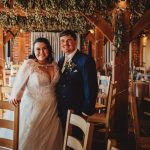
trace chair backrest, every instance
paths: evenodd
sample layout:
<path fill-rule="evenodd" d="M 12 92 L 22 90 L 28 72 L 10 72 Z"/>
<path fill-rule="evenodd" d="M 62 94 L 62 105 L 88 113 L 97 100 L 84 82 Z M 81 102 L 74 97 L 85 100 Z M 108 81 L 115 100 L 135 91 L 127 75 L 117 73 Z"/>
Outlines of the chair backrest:
<path fill-rule="evenodd" d="M 109 130 L 112 124 L 113 125 L 114 124 L 113 121 L 115 109 L 116 94 L 117 90 L 117 83 L 115 82 L 116 83 L 111 83 L 110 88 L 109 97 L 108 98 L 108 102 L 106 114 L 106 124 L 105 127 L 106 125 L 106 130 Z"/>
<path fill-rule="evenodd" d="M 4 84 L 2 85 L 7 86 L 9 85 L 9 78 L 11 74 L 11 70 L 5 69 L 3 71 L 3 82 Z"/>
<path fill-rule="evenodd" d="M 99 87 L 99 91 L 101 91 L 101 92 L 106 94 L 107 96 L 108 94 L 110 85 L 111 77 L 112 76 L 108 76 L 100 75 L 99 80 L 98 78 L 99 84 L 98 83 Z"/>
<path fill-rule="evenodd" d="M 136 100 L 137 100 L 135 96 L 133 96 L 133 92 L 130 98 L 131 108 L 131 115 L 132 117 L 134 130 L 136 143 L 136 150 L 144 150 L 144 149 L 146 150 L 150 149 L 150 137 L 148 136 L 142 136 L 141 133 L 142 130 L 141 129 L 142 122 L 144 123 L 144 121 L 145 120 L 141 121 L 139 116 L 137 115 L 139 114 L 138 111 Z"/>
<path fill-rule="evenodd" d="M 139 71 L 143 71 L 141 72 L 145 74 L 146 72 L 146 68 L 144 67 L 135 67 L 135 70 Z"/>
<path fill-rule="evenodd" d="M 118 150 L 120 149 L 116 148 L 116 141 L 114 145 L 114 141 L 112 144 L 112 142 L 109 138 L 108 140 L 107 145 L 107 150 Z"/>
<path fill-rule="evenodd" d="M 7 101 L 0 101 L 0 109 L 2 109 L 6 111 L 13 111 L 14 113 L 14 118 L 13 122 L 12 120 L 5 119 L 5 114 L 4 116 L 0 118 L 0 131 L 4 129 L 8 129 L 13 130 L 13 139 L 8 139 L 4 137 L 0 137 L 0 147 L 9 148 L 10 148 L 14 150 L 18 150 L 18 144 L 19 128 L 19 106 L 15 107 Z M 4 131 L 3 133 L 5 134 Z"/>
<path fill-rule="evenodd" d="M 115 82 L 116 83 L 111 83 L 110 85 L 110 89 L 108 99 L 108 103 L 107 107 L 106 112 L 101 114 L 97 113 L 93 114 L 93 115 L 88 117 L 88 121 L 94 123 L 95 125 L 95 130 L 98 134 L 100 133 L 101 135 L 101 132 L 105 134 L 105 139 L 101 139 L 105 142 L 105 146 L 107 146 L 107 142 L 109 135 L 113 133 L 114 125 L 114 117 L 115 107 L 115 103 L 117 87 L 117 83 Z"/>
<path fill-rule="evenodd" d="M 15 75 L 18 71 L 21 65 L 19 64 L 11 64 L 11 75 Z"/>
<path fill-rule="evenodd" d="M 110 87 L 111 77 L 109 76 L 98 75 L 98 85 L 99 89 L 97 97 L 96 109 L 100 110 L 99 111 L 99 114 L 103 108 L 103 111 L 105 107 L 106 109 L 108 102 L 108 96 Z"/>
<path fill-rule="evenodd" d="M 13 88 L 6 86 L 0 86 L 0 101 L 6 101 L 8 99 L 11 92 L 11 89 Z M 0 117 L 2 117 L 4 113 L 4 110 L 0 109 Z"/>
<path fill-rule="evenodd" d="M 1 86 L 0 89 L 0 100 L 7 100 L 8 99 L 10 94 L 11 94 L 12 87 L 6 86 Z"/>
<path fill-rule="evenodd" d="M 88 122 L 83 118 L 80 116 L 73 113 L 73 111 L 69 110 L 68 111 L 67 120 L 65 134 L 63 150 L 66 150 L 68 146 L 69 147 L 72 148 L 76 150 L 91 150 L 93 130 L 93 125 Z M 72 135 L 72 130 L 70 130 L 74 127 L 72 126 L 75 126 L 82 130 L 83 134 L 84 134 L 83 139 L 82 141 L 81 141 Z"/>
<path fill-rule="evenodd" d="M 3 79 L 0 79 L 0 86 L 4 85 L 3 84 Z"/>

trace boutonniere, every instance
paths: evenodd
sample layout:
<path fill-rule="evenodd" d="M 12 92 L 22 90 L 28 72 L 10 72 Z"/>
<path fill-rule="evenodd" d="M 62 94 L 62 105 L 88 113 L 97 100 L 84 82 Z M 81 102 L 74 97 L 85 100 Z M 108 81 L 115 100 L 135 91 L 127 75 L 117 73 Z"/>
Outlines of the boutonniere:
<path fill-rule="evenodd" d="M 66 62 L 65 66 L 64 66 L 66 71 L 72 72 L 71 71 L 77 66 L 74 62 L 73 63 L 71 59 L 69 62 Z"/>

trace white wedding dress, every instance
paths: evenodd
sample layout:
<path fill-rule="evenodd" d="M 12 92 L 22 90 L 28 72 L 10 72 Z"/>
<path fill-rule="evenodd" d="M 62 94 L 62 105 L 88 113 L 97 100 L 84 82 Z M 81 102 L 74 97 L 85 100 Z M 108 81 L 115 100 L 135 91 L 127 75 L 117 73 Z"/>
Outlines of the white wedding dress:
<path fill-rule="evenodd" d="M 59 72 L 56 63 L 52 63 L 52 68 L 53 66 L 55 71 L 54 73 L 54 77 L 51 81 L 48 74 L 40 69 L 38 63 L 31 59 L 25 61 L 19 70 L 16 77 L 13 87 L 11 95 L 11 99 L 15 98 L 20 99 L 21 97 L 20 110 L 20 117 L 19 140 L 19 150 L 62 150 L 63 142 L 63 138 L 61 124 L 58 116 L 57 109 L 57 103 L 55 91 L 55 86 L 59 79 Z"/>

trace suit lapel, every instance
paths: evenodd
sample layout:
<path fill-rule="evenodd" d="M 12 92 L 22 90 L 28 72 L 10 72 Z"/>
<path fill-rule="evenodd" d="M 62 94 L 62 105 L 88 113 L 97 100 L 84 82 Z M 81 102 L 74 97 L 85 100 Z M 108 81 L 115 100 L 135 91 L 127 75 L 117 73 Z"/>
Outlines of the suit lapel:
<path fill-rule="evenodd" d="M 73 63 L 77 64 L 78 60 L 80 55 L 79 56 L 80 52 L 78 49 L 77 51 L 73 57 L 72 60 Z"/>
<path fill-rule="evenodd" d="M 63 58 L 59 61 L 59 65 L 60 71 L 62 69 L 65 58 L 66 57 L 62 57 Z"/>

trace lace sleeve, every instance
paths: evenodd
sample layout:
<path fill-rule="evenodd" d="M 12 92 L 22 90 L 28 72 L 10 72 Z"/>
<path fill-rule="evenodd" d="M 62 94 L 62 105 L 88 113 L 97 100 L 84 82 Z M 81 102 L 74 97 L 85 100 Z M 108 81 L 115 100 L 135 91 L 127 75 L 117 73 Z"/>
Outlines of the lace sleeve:
<path fill-rule="evenodd" d="M 31 72 L 31 68 L 30 64 L 31 60 L 28 60 L 24 61 L 24 62 L 17 73 L 16 76 L 13 86 L 10 98 L 10 100 L 14 99 L 18 99 L 20 100 L 22 96 L 27 82 L 30 74 Z"/>

